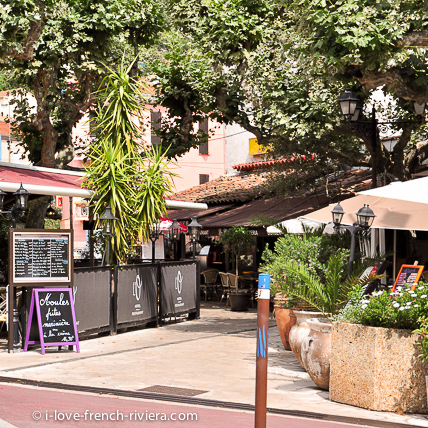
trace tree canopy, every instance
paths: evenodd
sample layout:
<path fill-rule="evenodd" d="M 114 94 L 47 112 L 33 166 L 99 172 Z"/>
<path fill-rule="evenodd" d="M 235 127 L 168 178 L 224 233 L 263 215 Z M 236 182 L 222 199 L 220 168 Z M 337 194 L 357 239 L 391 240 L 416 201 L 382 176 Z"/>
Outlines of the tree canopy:
<path fill-rule="evenodd" d="M 165 39 L 162 47 L 165 54 L 154 68 L 157 78 L 157 91 L 159 102 L 170 109 L 170 116 L 160 131 L 165 142 L 172 145 L 171 156 L 176 156 L 201 142 L 192 125 L 208 115 L 224 123 L 235 122 L 254 134 L 260 143 L 272 148 L 272 155 L 281 156 L 316 154 L 317 165 L 322 169 L 328 166 L 369 166 L 371 143 L 367 136 L 343 123 L 337 100 L 348 85 L 368 104 L 376 102 L 372 96 L 374 89 L 381 87 L 390 100 L 389 104 L 376 103 L 380 121 L 414 121 L 411 101 L 428 102 L 428 40 L 427 3 L 419 0 L 339 0 L 335 1 L 315 0 L 215 0 L 169 0 L 167 13 L 173 29 L 181 38 Z M 425 126 L 417 122 L 391 126 L 401 135 L 392 153 L 385 151 L 377 134 L 377 162 L 379 170 L 388 172 L 388 177 L 404 179 L 427 157 L 428 143 Z M 362 114 L 362 120 L 369 119 L 370 108 Z"/>
<path fill-rule="evenodd" d="M 149 45 L 155 41 L 163 21 L 162 13 L 156 2 L 149 0 L 104 0 L 86 1 L 60 0 L 53 2 L 44 0 L 12 1 L 0 0 L 0 74 L 8 76 L 8 83 L 31 93 L 37 101 L 37 110 L 32 114 L 25 97 L 17 103 L 15 123 L 18 137 L 32 162 L 48 167 L 58 166 L 62 157 L 57 152 L 68 152 L 70 161 L 73 153 L 71 138 L 72 128 L 94 104 L 94 94 L 105 74 L 104 64 L 119 64 L 122 56 L 129 53 L 130 46 Z"/>

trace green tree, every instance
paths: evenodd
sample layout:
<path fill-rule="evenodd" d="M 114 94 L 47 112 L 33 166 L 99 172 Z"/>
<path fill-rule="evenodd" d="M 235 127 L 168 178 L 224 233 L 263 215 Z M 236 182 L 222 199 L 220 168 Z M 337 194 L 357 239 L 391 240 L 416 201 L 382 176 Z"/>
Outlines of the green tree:
<path fill-rule="evenodd" d="M 235 257 L 235 263 L 236 275 L 240 274 L 239 273 L 239 260 L 241 255 L 254 246 L 254 242 L 253 238 L 249 232 L 245 227 L 239 226 L 235 226 L 228 229 L 222 234 L 220 239 L 220 243 L 224 245 L 225 249 L 232 252 Z"/>
<path fill-rule="evenodd" d="M 372 0 L 341 0 L 332 2 L 323 0 L 248 1 L 238 0 L 201 1 L 197 0 L 169 0 L 168 15 L 182 37 L 162 47 L 166 53 L 155 69 L 158 80 L 157 92 L 160 102 L 169 108 L 174 107 L 174 120 L 162 130 L 165 140 L 172 144 L 171 155 L 178 155 L 192 144 L 198 144 L 192 125 L 207 114 L 225 123 L 233 121 L 254 134 L 260 143 L 272 148 L 273 156 L 316 155 L 315 164 L 302 164 L 303 176 L 310 182 L 324 171 L 333 172 L 346 166 L 370 166 L 371 141 L 367 136 L 343 124 L 336 98 L 350 85 L 366 102 L 375 88 L 382 86 L 385 93 L 391 96 L 393 103 L 381 108 L 388 120 L 408 120 L 413 118 L 411 99 L 420 102 L 428 100 L 427 38 L 426 19 L 427 7 L 426 2 L 390 0 L 379 2 Z M 376 139 L 378 169 L 401 179 L 408 178 L 417 165 L 427 157 L 428 143 L 425 127 L 418 124 L 406 124 L 395 128 L 402 134 L 391 155 L 384 150 L 378 134 Z"/>
<path fill-rule="evenodd" d="M 89 164 L 87 168 L 88 176 L 85 183 L 96 192 L 92 200 L 95 215 L 101 216 L 104 212 L 106 205 L 110 206 L 114 215 L 119 219 L 115 223 L 115 232 L 112 243 L 116 262 L 123 262 L 137 237 L 148 242 L 149 227 L 166 212 L 165 198 L 171 193 L 171 183 L 170 179 L 173 174 L 168 170 L 168 164 L 159 147 L 145 147 L 142 132 L 144 125 L 144 100 L 142 96 L 146 89 L 141 82 L 130 77 L 131 67 L 119 66 L 117 71 L 109 70 L 109 74 L 104 80 L 97 94 L 98 104 L 97 114 L 94 120 L 97 137 L 88 150 Z"/>
<path fill-rule="evenodd" d="M 36 113 L 32 113 L 25 98 L 17 99 L 17 116 L 14 122 L 23 146 L 32 162 L 48 167 L 59 166 L 73 157 L 73 145 L 71 139 L 72 128 L 94 104 L 94 93 L 106 72 L 101 63 L 118 63 L 129 41 L 136 50 L 139 44 L 153 43 L 162 24 L 162 13 L 153 0 L 130 0 L 125 2 L 117 0 L 73 1 L 69 0 L 20 2 L 1 0 L 0 5 L 0 71 L 8 76 L 11 84 L 31 93 L 37 101 Z M 58 157 L 58 152 L 64 153 Z"/>

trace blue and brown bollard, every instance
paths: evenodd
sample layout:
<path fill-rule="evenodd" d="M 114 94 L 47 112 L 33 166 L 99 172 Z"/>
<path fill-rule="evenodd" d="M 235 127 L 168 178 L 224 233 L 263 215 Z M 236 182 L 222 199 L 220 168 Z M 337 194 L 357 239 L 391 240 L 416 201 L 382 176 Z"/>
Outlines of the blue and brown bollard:
<path fill-rule="evenodd" d="M 266 273 L 261 273 L 258 280 L 257 329 L 256 374 L 255 412 L 255 428 L 266 428 L 267 391 L 268 352 L 269 326 L 270 287 L 270 275 Z"/>

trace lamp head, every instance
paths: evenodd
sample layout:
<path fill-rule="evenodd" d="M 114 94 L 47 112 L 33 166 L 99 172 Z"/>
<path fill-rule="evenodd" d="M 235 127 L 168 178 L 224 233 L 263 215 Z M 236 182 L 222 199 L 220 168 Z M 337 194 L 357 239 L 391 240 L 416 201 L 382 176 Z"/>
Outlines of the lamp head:
<path fill-rule="evenodd" d="M 193 215 L 191 223 L 188 226 L 189 235 L 191 239 L 191 240 L 195 242 L 199 240 L 202 226 L 197 221 L 197 217 Z"/>
<path fill-rule="evenodd" d="M 107 205 L 104 213 L 100 218 L 100 219 L 103 223 L 103 234 L 107 236 L 112 236 L 113 234 L 113 229 L 114 221 L 118 219 L 113 215 L 113 214 L 110 207 Z"/>
<path fill-rule="evenodd" d="M 160 225 L 159 221 L 158 221 L 150 225 L 149 232 L 149 237 L 152 241 L 156 241 L 159 238 L 160 234 Z"/>
<path fill-rule="evenodd" d="M 331 212 L 332 212 L 332 216 L 334 225 L 335 227 L 339 227 L 342 221 L 342 219 L 344 215 L 344 211 L 340 203 L 338 203 Z"/>
<path fill-rule="evenodd" d="M 172 241 L 178 240 L 180 237 L 181 233 L 181 229 L 180 224 L 176 221 L 178 220 L 174 219 L 168 230 L 169 232 L 169 236 Z"/>
<path fill-rule="evenodd" d="M 21 182 L 20 188 L 14 193 L 15 197 L 15 204 L 16 208 L 20 210 L 25 211 L 28 205 L 28 202 L 29 192 L 24 189 L 22 184 Z"/>
<path fill-rule="evenodd" d="M 346 88 L 345 92 L 340 95 L 338 99 L 339 104 L 343 115 L 344 115 L 346 121 L 349 122 L 358 119 L 359 112 L 361 111 L 361 103 L 359 99 L 356 94 L 352 92 L 350 88 Z"/>
<path fill-rule="evenodd" d="M 365 229 L 367 229 L 371 227 L 376 216 L 369 206 L 369 205 L 364 204 L 364 205 L 357 213 L 357 224 L 361 227 Z"/>

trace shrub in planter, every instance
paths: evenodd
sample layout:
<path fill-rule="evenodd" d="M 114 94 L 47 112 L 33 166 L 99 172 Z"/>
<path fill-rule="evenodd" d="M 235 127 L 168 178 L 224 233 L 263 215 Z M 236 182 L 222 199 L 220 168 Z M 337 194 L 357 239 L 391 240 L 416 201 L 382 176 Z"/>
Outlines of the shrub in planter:
<path fill-rule="evenodd" d="M 329 318 L 346 304 L 348 294 L 356 282 L 363 283 L 374 278 L 366 279 L 346 278 L 346 270 L 347 250 L 338 250 L 329 257 L 327 265 L 321 270 L 313 269 L 309 266 L 294 260 L 281 260 L 271 259 L 271 263 L 264 265 L 264 269 L 271 274 L 273 281 L 273 290 L 278 290 L 288 297 L 287 304 L 294 306 L 299 303 L 303 302 L 323 315 L 328 325 L 320 326 L 320 323 L 316 324 L 316 328 L 312 328 L 309 322 L 302 321 L 291 328 L 289 336 L 291 349 L 298 360 L 307 371 L 311 378 L 320 388 L 327 389 L 329 384 L 330 334 Z"/>
<path fill-rule="evenodd" d="M 334 323 L 332 337 L 332 351 L 330 385 L 330 396 L 332 400 L 374 410 L 425 413 L 427 409 L 427 401 L 425 377 L 428 373 L 428 368 L 419 356 L 424 354 L 424 340 L 422 336 L 411 331 L 423 332 L 428 308 L 427 291 L 427 284 L 421 283 L 412 291 L 405 288 L 398 288 L 395 292 L 387 291 L 376 292 L 369 296 L 364 296 L 359 286 L 350 293 L 350 302 L 335 318 L 340 322 Z"/>

